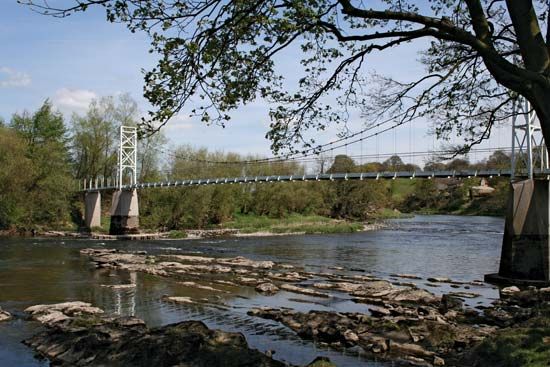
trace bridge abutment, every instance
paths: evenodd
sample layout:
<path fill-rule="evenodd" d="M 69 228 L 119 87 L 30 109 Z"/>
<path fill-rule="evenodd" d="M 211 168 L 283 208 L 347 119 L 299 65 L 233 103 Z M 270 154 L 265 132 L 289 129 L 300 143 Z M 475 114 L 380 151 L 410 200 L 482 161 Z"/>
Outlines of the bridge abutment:
<path fill-rule="evenodd" d="M 550 181 L 544 180 L 529 179 L 511 183 L 500 262 L 499 273 L 486 275 L 486 280 L 490 282 L 523 284 L 544 285 L 550 284 Z"/>
<path fill-rule="evenodd" d="M 91 230 L 92 228 L 101 226 L 101 195 L 99 191 L 89 191 L 85 193 L 85 200 L 84 221 L 86 228 Z"/>
<path fill-rule="evenodd" d="M 113 235 L 130 234 L 134 234 L 139 232 L 139 210 L 137 190 L 134 189 L 130 190 L 118 190 L 113 193 L 111 209 L 111 220 L 109 233 Z"/>

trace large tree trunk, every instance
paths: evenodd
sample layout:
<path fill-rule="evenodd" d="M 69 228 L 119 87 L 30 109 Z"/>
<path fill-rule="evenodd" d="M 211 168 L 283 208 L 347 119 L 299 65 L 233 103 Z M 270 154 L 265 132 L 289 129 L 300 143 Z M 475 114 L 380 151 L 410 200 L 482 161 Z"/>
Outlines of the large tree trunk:
<path fill-rule="evenodd" d="M 529 99 L 536 112 L 540 122 L 542 132 L 545 142 L 548 151 L 550 151 L 550 90 L 543 90 L 543 88 L 533 87 L 534 91 L 533 96 Z"/>

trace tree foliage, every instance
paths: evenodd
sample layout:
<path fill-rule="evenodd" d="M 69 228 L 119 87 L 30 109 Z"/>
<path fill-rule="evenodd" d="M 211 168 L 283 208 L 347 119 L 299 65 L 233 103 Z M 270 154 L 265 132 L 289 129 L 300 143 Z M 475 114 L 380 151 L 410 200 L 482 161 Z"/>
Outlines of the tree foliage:
<path fill-rule="evenodd" d="M 109 21 L 125 23 L 132 32 L 143 31 L 151 36 L 151 51 L 159 55 L 158 65 L 145 74 L 145 95 L 156 108 L 144 124 L 146 130 L 158 129 L 151 121 L 166 122 L 170 117 L 186 108 L 196 96 L 202 103 L 190 112 L 206 122 L 225 123 L 230 117 L 230 111 L 259 97 L 273 103 L 271 128 L 268 134 L 274 151 L 300 143 L 308 147 L 316 144 L 304 134 L 308 129 L 325 129 L 327 124 L 345 121 L 349 116 L 349 108 L 362 110 L 367 123 L 373 123 L 388 115 L 402 123 L 422 117 L 432 119 L 440 136 L 446 136 L 453 130 L 463 135 L 468 146 L 488 137 L 492 125 L 509 117 L 512 112 L 512 103 L 521 94 L 531 102 L 541 121 L 545 140 L 550 143 L 550 62 L 548 22 L 549 7 L 547 0 L 429 0 L 425 3 L 409 0 L 387 0 L 374 3 L 348 0 L 203 0 L 166 0 L 144 1 L 122 0 L 76 0 L 64 8 L 51 6 L 45 0 L 18 0 L 38 11 L 59 17 L 64 17 L 96 5 L 104 7 Z M 415 80 L 394 80 L 391 76 L 377 75 L 370 77 L 365 73 L 370 53 L 390 50 L 405 44 L 418 41 L 426 46 L 419 61 L 425 66 L 425 74 Z M 285 81 L 283 67 L 277 68 L 277 60 L 284 52 L 294 59 L 299 51 L 302 76 L 295 86 Z"/>
<path fill-rule="evenodd" d="M 77 179 L 88 179 L 101 177 L 106 178 L 112 178 L 116 176 L 119 140 L 119 132 L 120 126 L 136 126 L 139 121 L 140 113 L 136 102 L 127 94 L 122 94 L 116 98 L 111 96 L 105 97 L 92 101 L 85 115 L 73 115 L 71 133 L 72 151 L 75 164 L 75 175 Z M 156 134 L 155 136 L 145 137 L 138 141 L 138 161 L 139 181 L 143 182 L 158 177 L 158 171 L 157 161 L 160 155 L 160 148 L 167 142 L 163 134 Z"/>
<path fill-rule="evenodd" d="M 71 204 L 71 196 L 74 191 L 74 183 L 72 176 L 67 132 L 61 114 L 54 112 L 50 103 L 46 101 L 35 113 L 24 112 L 13 116 L 8 128 L 0 128 L 0 158 L 2 169 L 0 180 L 0 228 L 8 228 L 15 225 L 27 228 L 31 228 L 37 225 L 65 224 L 70 222 Z"/>

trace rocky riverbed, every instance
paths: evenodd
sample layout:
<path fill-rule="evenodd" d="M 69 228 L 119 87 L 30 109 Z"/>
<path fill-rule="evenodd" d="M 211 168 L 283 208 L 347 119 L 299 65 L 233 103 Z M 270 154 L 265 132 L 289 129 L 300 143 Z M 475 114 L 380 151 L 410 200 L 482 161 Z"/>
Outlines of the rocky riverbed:
<path fill-rule="evenodd" d="M 210 329 L 201 321 L 187 321 L 151 329 L 146 326 L 144 321 L 134 317 L 123 317 L 117 318 L 104 315 L 103 310 L 83 302 L 68 302 L 60 304 L 38 305 L 25 309 L 31 318 L 45 325 L 45 330 L 23 342 L 42 356 L 50 360 L 52 365 L 61 366 L 217 366 L 283 367 L 287 365 L 249 347 L 243 334 Z M 328 362 L 321 360 L 312 362 L 309 366 L 331 366 Z"/>
<path fill-rule="evenodd" d="M 247 313 L 252 318 L 272 320 L 288 328 L 301 338 L 313 341 L 320 346 L 342 351 L 359 353 L 373 359 L 392 361 L 400 365 L 429 366 L 451 365 L 470 366 L 477 364 L 475 353 L 484 342 L 504 331 L 520 327 L 541 314 L 550 301 L 550 289 L 531 289 L 522 290 L 512 287 L 503 289 L 501 298 L 488 305 L 479 305 L 475 308 L 465 306 L 463 301 L 478 296 L 468 290 L 470 286 L 480 286 L 480 281 L 457 282 L 447 278 L 431 278 L 425 280 L 431 284 L 446 284 L 463 289 L 438 295 L 421 288 L 410 281 L 424 282 L 421 277 L 411 274 L 392 274 L 389 279 L 381 279 L 359 269 L 355 275 L 335 267 L 330 271 L 318 272 L 306 271 L 303 267 L 274 261 L 258 261 L 243 257 L 215 257 L 169 254 L 151 255 L 144 251 L 129 252 L 112 249 L 88 249 L 81 250 L 81 255 L 87 257 L 98 271 L 122 271 L 147 273 L 200 291 L 201 297 L 184 296 L 167 294 L 162 297 L 162 302 L 226 310 L 233 306 L 223 301 L 233 293 L 236 287 L 248 287 L 265 296 L 285 292 L 308 296 L 298 301 L 312 303 L 312 309 L 308 312 L 279 307 L 251 307 Z M 30 346 L 57 363 L 70 363 L 74 351 L 74 340 L 99 340 L 99 334 L 104 331 L 109 335 L 109 343 L 93 344 L 94 355 L 79 355 L 77 360 L 107 361 L 111 358 L 118 358 L 116 352 L 129 348 L 129 339 L 145 351 L 152 335 L 161 343 L 171 345 L 166 336 L 173 334 L 185 339 L 190 335 L 206 344 L 210 345 L 208 340 L 224 332 L 211 330 L 199 322 L 185 322 L 149 330 L 143 323 L 133 319 L 115 319 L 89 304 L 61 305 L 52 306 L 37 306 L 27 309 L 34 319 L 49 325 L 46 331 L 27 341 Z M 364 312 L 340 312 L 315 309 L 316 299 L 321 303 L 328 299 L 346 299 L 363 306 Z M 232 341 L 229 345 L 222 344 L 225 354 L 246 349 L 246 341 L 232 335 L 222 337 Z M 255 365 L 278 365 L 274 361 L 250 352 Z M 127 289 L 136 285 L 129 284 L 104 284 L 111 289 Z M 169 355 L 184 353 L 175 347 L 161 351 Z M 64 353 L 43 352 L 63 345 Z M 70 359 L 57 361 L 64 354 Z M 83 321 L 81 314 L 89 315 Z"/>

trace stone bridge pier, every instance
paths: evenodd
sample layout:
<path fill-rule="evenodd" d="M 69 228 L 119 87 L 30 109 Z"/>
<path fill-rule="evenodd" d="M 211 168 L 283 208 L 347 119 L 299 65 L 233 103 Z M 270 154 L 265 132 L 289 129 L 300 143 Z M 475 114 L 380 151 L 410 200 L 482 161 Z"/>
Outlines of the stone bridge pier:
<path fill-rule="evenodd" d="M 111 212 L 111 220 L 109 233 L 114 235 L 127 234 L 134 234 L 139 232 L 139 210 L 137 189 L 131 190 L 119 190 L 114 192 L 112 197 Z M 99 191 L 89 191 L 85 193 L 85 199 L 84 222 L 87 229 L 91 230 L 95 227 L 101 227 L 101 195 Z"/>
<path fill-rule="evenodd" d="M 113 235 L 128 234 L 134 234 L 139 233 L 139 214 L 138 195 L 136 189 L 124 190 L 118 190 L 113 193 L 111 209 L 111 220 L 109 233 Z"/>
<path fill-rule="evenodd" d="M 84 223 L 87 229 L 91 229 L 95 227 L 101 227 L 101 195 L 99 191 L 89 191 L 85 193 L 85 202 Z"/>
<path fill-rule="evenodd" d="M 511 183 L 505 226 L 499 270 L 499 274 L 490 274 L 486 276 L 486 281 L 495 282 L 521 284 L 546 285 L 550 284 L 550 199 L 549 195 L 550 180 L 528 179 Z"/>

